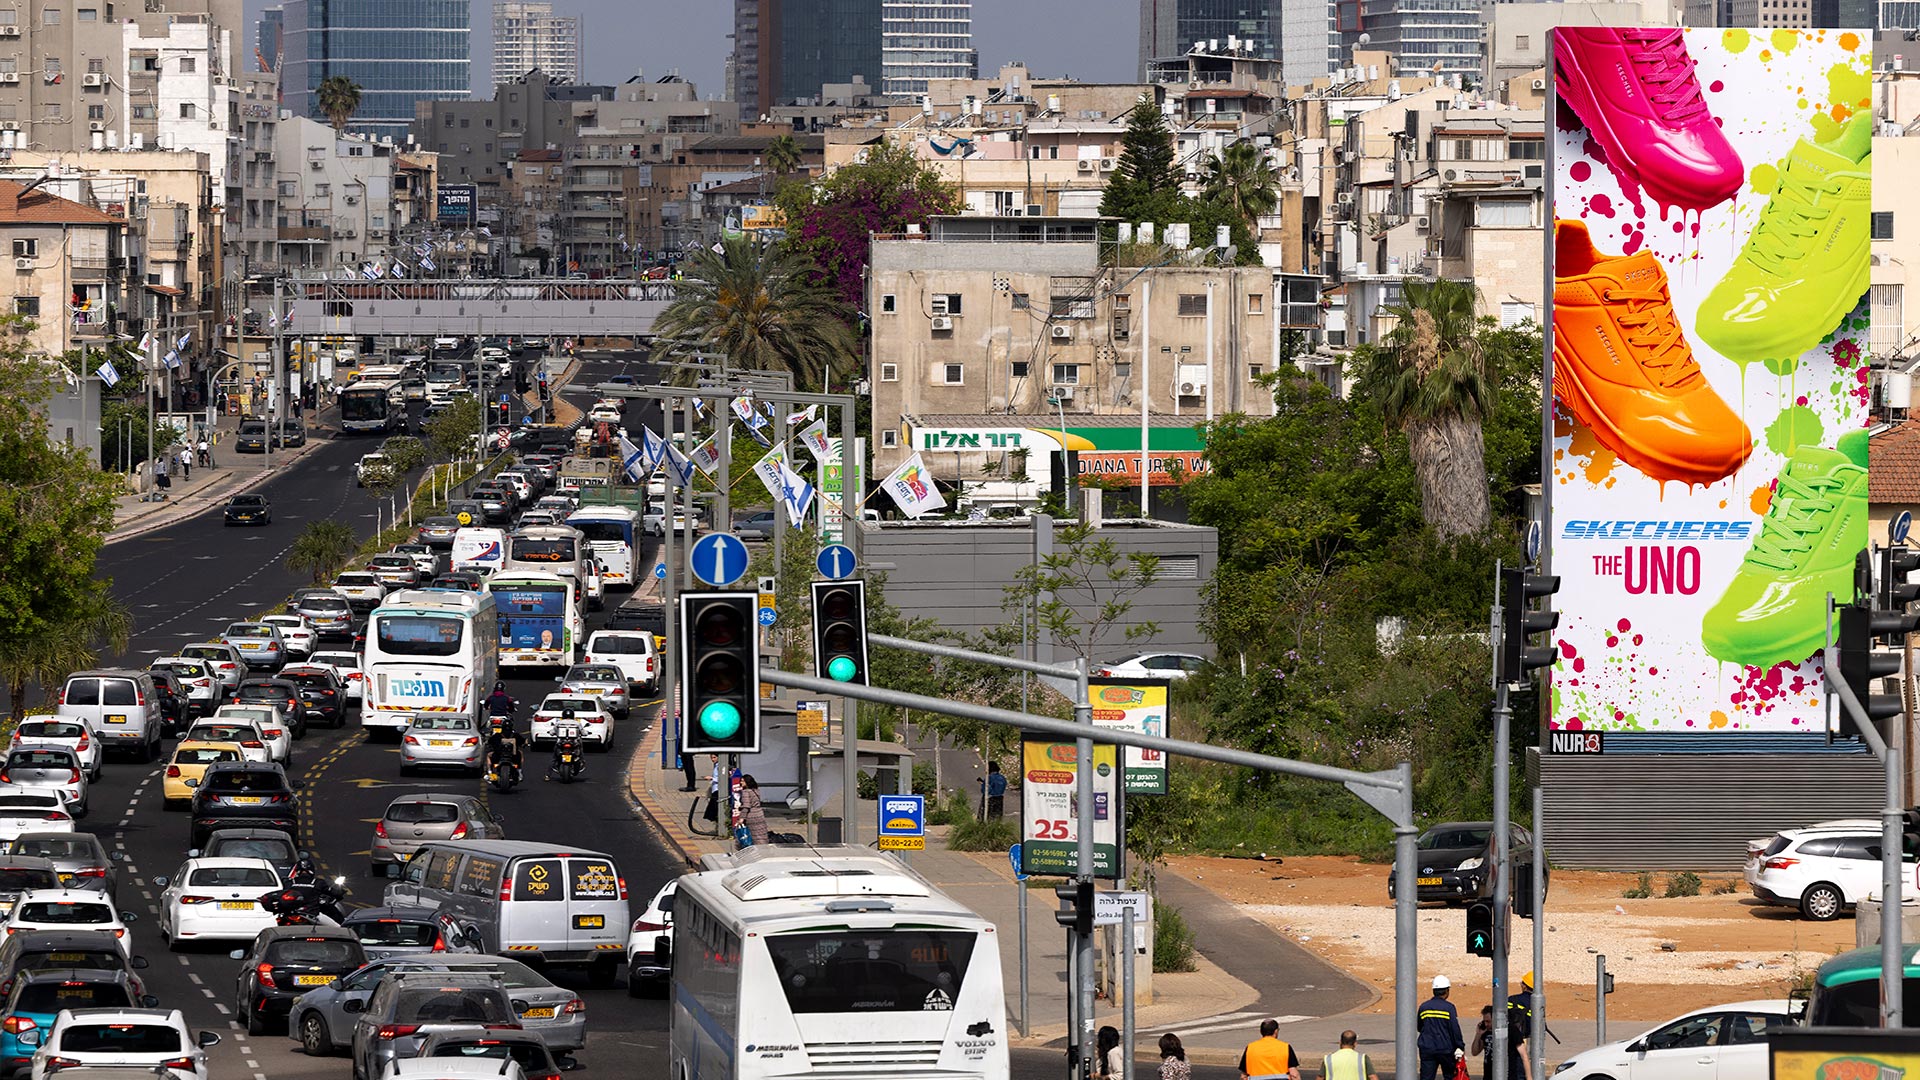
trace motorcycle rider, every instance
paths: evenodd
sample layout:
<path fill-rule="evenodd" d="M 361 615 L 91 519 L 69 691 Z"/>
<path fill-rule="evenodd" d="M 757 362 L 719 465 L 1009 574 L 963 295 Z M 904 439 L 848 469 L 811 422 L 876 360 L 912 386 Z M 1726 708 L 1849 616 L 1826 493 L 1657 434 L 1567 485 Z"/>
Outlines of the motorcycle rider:
<path fill-rule="evenodd" d="M 491 726 L 487 740 L 486 759 L 491 773 L 503 766 L 512 768 L 516 774 L 522 769 L 524 762 L 524 748 L 519 734 L 508 716 L 496 715 Z"/>
<path fill-rule="evenodd" d="M 508 694 L 503 681 L 496 681 L 491 694 L 487 700 L 487 707 L 490 715 L 512 717 L 516 704 L 512 697 Z"/>
<path fill-rule="evenodd" d="M 547 776 L 548 780 L 564 768 L 570 768 L 576 776 L 584 774 L 584 762 L 581 741 L 583 726 L 576 718 L 572 710 L 568 709 L 563 712 L 561 720 L 555 724 L 554 730 L 552 756 Z M 562 765 L 562 752 L 571 754 L 573 758 L 572 764 Z"/>

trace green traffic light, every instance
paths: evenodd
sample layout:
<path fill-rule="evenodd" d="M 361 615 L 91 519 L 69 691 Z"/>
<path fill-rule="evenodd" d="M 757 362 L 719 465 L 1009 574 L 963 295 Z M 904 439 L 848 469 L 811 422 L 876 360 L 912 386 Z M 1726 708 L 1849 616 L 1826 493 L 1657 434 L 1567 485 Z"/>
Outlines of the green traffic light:
<path fill-rule="evenodd" d="M 857 665 L 851 657 L 845 656 L 836 656 L 830 660 L 827 666 L 827 671 L 830 677 L 836 681 L 849 682 L 857 675 Z"/>
<path fill-rule="evenodd" d="M 738 733 L 742 725 L 741 711 L 732 702 L 714 701 L 707 704 L 699 711 L 698 722 L 702 732 L 711 739 L 722 740 L 731 738 Z"/>

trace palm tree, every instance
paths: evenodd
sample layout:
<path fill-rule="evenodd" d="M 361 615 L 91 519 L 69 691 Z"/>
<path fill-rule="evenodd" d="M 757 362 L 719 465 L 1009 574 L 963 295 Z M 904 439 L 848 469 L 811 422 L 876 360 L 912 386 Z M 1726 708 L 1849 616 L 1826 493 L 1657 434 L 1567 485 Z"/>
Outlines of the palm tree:
<path fill-rule="evenodd" d="M 1402 300 L 1382 310 L 1399 320 L 1383 348 L 1373 350 L 1364 380 L 1377 396 L 1388 422 L 1399 426 L 1408 437 L 1409 453 L 1421 491 L 1423 519 L 1444 539 L 1479 533 L 1490 527 L 1491 513 L 1482 424 L 1492 408 L 1493 386 L 1488 374 L 1488 357 L 1477 336 L 1476 288 L 1466 281 L 1405 279 Z"/>
<path fill-rule="evenodd" d="M 799 168 L 801 161 L 801 152 L 794 137 L 789 134 L 781 134 L 771 139 L 762 157 L 765 170 L 776 176 L 782 176 Z"/>
<path fill-rule="evenodd" d="M 355 552 L 359 545 L 354 530 L 344 523 L 327 519 L 316 519 L 307 524 L 289 551 L 286 561 L 287 568 L 295 573 L 308 572 L 316 585 L 320 583 Z"/>
<path fill-rule="evenodd" d="M 1245 222 L 1250 230 L 1257 229 L 1257 219 L 1273 212 L 1278 203 L 1278 173 L 1261 147 L 1248 140 L 1239 140 L 1208 161 L 1202 183 L 1202 198 L 1228 210 Z"/>
<path fill-rule="evenodd" d="M 319 109 L 329 117 L 336 132 L 343 132 L 362 102 L 362 88 L 348 77 L 335 75 L 324 79 L 317 89 L 316 98 Z"/>
<path fill-rule="evenodd" d="M 32 681 L 44 689 L 63 680 L 68 673 L 93 667 L 103 646 L 115 653 L 124 651 L 131 635 L 132 615 L 109 593 L 105 582 L 95 582 L 95 588 L 75 601 L 61 617 L 43 628 L 41 632 L 19 640 L 0 653 L 0 671 L 4 671 L 14 721 L 26 715 L 26 686 Z"/>
<path fill-rule="evenodd" d="M 852 313 L 833 288 L 814 279 L 812 261 L 785 244 L 761 245 L 741 236 L 724 239 L 719 252 L 704 248 L 687 265 L 675 298 L 655 324 L 661 338 L 679 338 L 725 353 L 732 365 L 749 370 L 790 370 L 800 388 L 824 386 L 829 374 L 848 365 L 859 346 L 850 324 Z"/>

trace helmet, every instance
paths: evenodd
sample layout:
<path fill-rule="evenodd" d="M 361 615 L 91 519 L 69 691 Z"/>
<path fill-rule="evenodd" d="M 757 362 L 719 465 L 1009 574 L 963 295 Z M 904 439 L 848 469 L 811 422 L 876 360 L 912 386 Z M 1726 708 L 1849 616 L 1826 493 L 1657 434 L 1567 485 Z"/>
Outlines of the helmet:
<path fill-rule="evenodd" d="M 501 693 L 505 692 L 504 681 L 496 681 L 492 690 L 497 693 Z"/>

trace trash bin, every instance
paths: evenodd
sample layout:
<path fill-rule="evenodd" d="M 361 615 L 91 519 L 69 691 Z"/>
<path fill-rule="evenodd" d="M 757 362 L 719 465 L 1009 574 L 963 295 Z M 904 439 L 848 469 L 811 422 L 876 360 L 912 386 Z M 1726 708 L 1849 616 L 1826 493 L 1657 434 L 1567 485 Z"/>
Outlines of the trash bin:
<path fill-rule="evenodd" d="M 843 842 L 842 818 L 838 817 L 820 817 L 816 823 L 816 842 L 821 845 L 837 845 Z"/>

